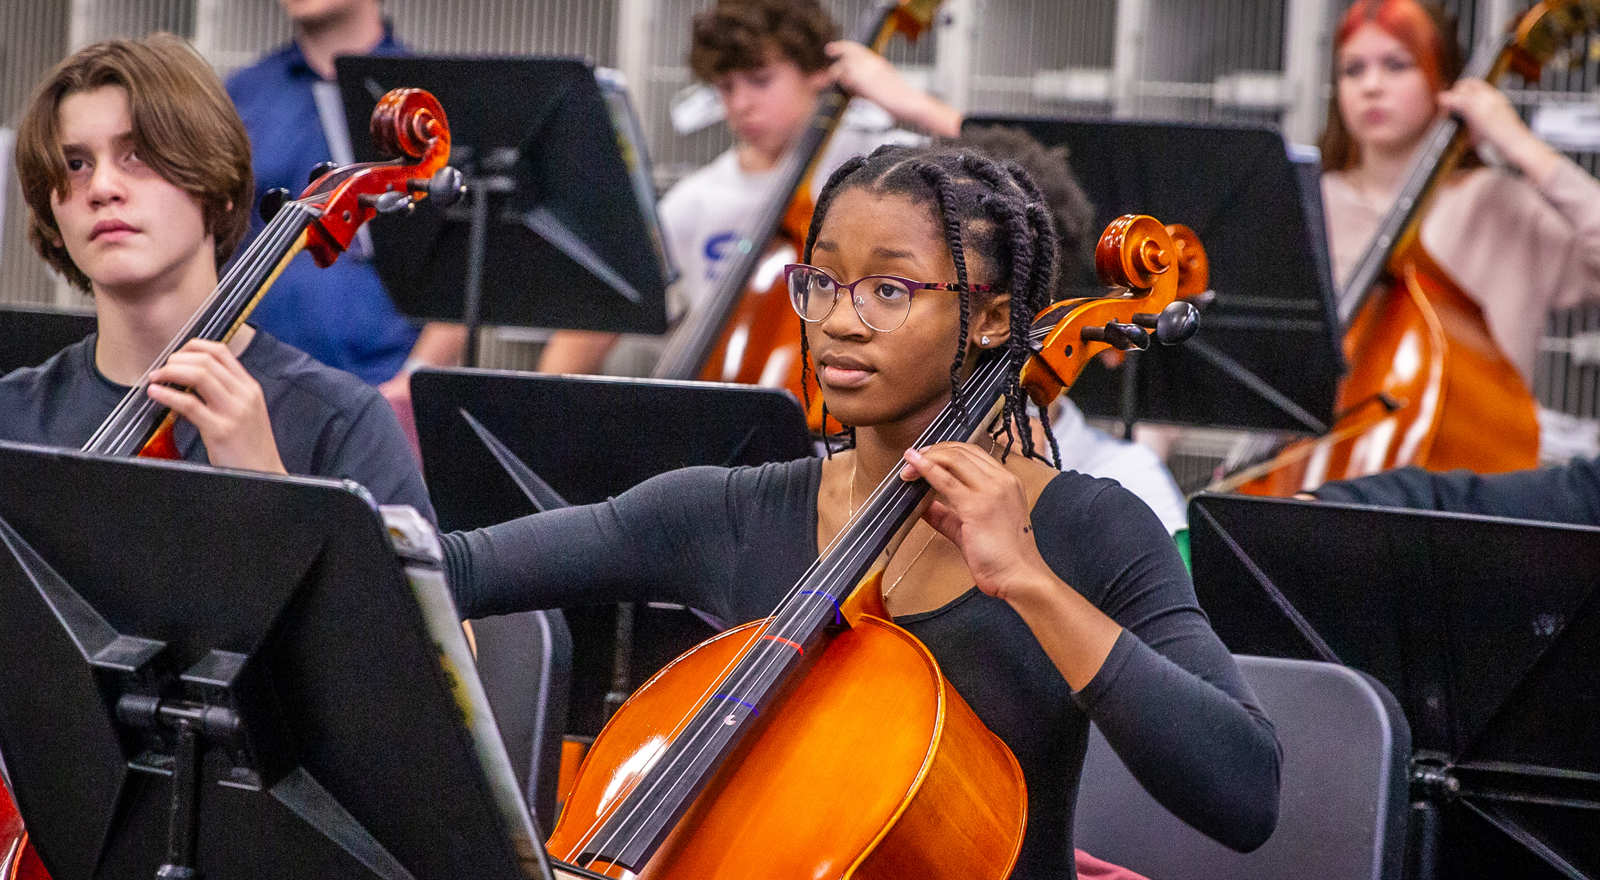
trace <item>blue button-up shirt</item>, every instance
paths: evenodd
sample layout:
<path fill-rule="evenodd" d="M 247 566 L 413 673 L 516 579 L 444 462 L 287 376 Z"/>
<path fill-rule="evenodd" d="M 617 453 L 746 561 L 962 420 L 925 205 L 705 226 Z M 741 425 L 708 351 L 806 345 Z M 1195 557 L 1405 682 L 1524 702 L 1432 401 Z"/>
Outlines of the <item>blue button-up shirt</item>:
<path fill-rule="evenodd" d="M 252 314 L 251 322 L 326 364 L 350 371 L 371 384 L 381 383 L 397 374 L 415 343 L 420 329 L 397 311 L 372 264 L 347 252 L 329 269 L 318 269 L 307 252 L 293 259 Z M 313 87 L 319 79 L 296 44 L 291 43 L 232 75 L 226 85 L 250 136 L 256 185 L 256 204 L 267 190 L 282 187 L 297 196 L 307 185 L 309 172 L 316 164 L 333 160 L 314 100 Z M 401 55 L 408 51 L 388 33 L 371 55 Z M 258 212 L 252 211 L 251 238 L 263 228 Z"/>

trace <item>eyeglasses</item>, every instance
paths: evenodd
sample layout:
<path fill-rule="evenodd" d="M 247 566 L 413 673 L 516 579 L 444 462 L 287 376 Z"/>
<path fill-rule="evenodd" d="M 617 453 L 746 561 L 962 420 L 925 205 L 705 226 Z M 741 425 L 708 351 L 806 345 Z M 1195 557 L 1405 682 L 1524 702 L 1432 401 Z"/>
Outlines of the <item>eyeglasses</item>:
<path fill-rule="evenodd" d="M 847 284 L 838 281 L 822 269 L 804 264 L 788 264 L 784 270 L 792 306 L 801 319 L 810 323 L 820 323 L 832 313 L 841 292 L 848 293 L 853 307 L 864 324 L 878 332 L 891 332 L 903 325 L 909 312 L 915 290 L 932 290 L 986 292 L 993 288 L 986 284 L 964 285 L 957 283 L 928 283 L 887 275 L 869 275 Z"/>

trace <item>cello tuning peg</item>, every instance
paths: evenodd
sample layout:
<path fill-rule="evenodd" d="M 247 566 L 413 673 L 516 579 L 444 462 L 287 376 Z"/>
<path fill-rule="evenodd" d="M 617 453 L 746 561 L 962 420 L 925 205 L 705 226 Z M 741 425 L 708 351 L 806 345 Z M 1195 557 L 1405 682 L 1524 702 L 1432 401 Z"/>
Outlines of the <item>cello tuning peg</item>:
<path fill-rule="evenodd" d="M 326 161 L 313 166 L 309 174 L 308 181 L 308 185 L 313 184 L 322 177 L 339 167 L 334 161 Z"/>
<path fill-rule="evenodd" d="M 461 172 L 452 166 L 443 166 L 427 180 L 411 180 L 407 186 L 414 192 L 426 192 L 429 199 L 436 203 L 439 208 L 448 207 L 459 201 L 465 191 Z"/>
<path fill-rule="evenodd" d="M 1191 303 L 1184 301 L 1177 301 L 1164 308 L 1160 314 L 1155 329 L 1156 339 L 1164 345 L 1176 345 L 1187 341 L 1197 333 L 1200 319 L 1198 309 Z"/>
<path fill-rule="evenodd" d="M 1148 347 L 1151 338 L 1149 332 L 1139 325 L 1114 322 L 1108 322 L 1102 327 L 1084 327 L 1080 333 L 1084 340 L 1104 342 L 1121 351 L 1136 349 L 1142 350 Z"/>
<path fill-rule="evenodd" d="M 381 214 L 389 214 L 410 208 L 413 204 L 412 200 L 407 194 L 399 192 L 386 192 L 378 197 L 375 204 L 376 211 Z"/>
<path fill-rule="evenodd" d="M 1164 345 L 1175 345 L 1188 340 L 1197 332 L 1199 325 L 1199 314 L 1195 306 L 1188 301 L 1178 301 L 1168 305 L 1159 313 L 1139 313 L 1132 316 L 1132 322 L 1140 327 L 1155 331 L 1154 335 L 1157 341 Z"/>
<path fill-rule="evenodd" d="M 259 214 L 264 222 L 270 222 L 275 216 L 290 199 L 291 195 L 289 190 L 282 188 L 274 188 L 263 194 L 258 209 Z"/>

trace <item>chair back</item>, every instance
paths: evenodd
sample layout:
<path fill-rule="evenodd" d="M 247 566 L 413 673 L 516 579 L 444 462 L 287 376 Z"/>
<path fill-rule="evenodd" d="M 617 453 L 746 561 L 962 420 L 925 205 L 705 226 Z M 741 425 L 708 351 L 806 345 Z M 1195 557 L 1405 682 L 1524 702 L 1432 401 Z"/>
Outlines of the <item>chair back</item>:
<path fill-rule="evenodd" d="M 566 731 L 572 667 L 572 637 L 561 611 L 525 612 L 472 620 L 479 676 L 509 757 L 531 812 L 536 816 L 542 833 L 548 835 L 553 827 L 562 742 Z"/>
<path fill-rule="evenodd" d="M 1241 855 L 1193 830 L 1150 797 L 1131 775 L 1097 729 L 1091 732 L 1076 811 L 1075 844 L 1091 854 L 1158 880 L 1273 880 L 1311 875 L 1324 880 L 1378 880 L 1401 877 L 1404 856 L 1410 731 L 1397 702 L 1385 687 L 1364 673 L 1337 664 L 1239 655 L 1237 663 L 1275 727 L 1283 750 L 1279 819 L 1273 836 L 1257 850 Z"/>

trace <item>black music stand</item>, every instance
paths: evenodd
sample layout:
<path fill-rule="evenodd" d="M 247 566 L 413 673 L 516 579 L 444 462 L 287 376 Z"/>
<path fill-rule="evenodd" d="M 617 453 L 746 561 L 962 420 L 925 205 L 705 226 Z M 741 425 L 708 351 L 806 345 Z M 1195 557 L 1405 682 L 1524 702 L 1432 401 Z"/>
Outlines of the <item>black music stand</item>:
<path fill-rule="evenodd" d="M 1182 123 L 969 116 L 967 124 L 1016 126 L 1048 146 L 1067 145 L 1071 167 L 1096 210 L 1094 230 L 1125 213 L 1145 214 L 1193 228 L 1207 251 L 1214 301 L 1205 308 L 1198 335 L 1183 346 L 1160 346 L 1132 355 L 1119 370 L 1109 370 L 1097 358 L 1075 382 L 1069 394 L 1088 415 L 1131 423 L 1138 421 L 1320 434 L 1332 424 L 1334 396 L 1343 367 L 1315 162 L 1292 161 L 1281 134 L 1269 128 Z M 1076 286 L 1100 296 L 1091 261 L 1082 260 Z"/>
<path fill-rule="evenodd" d="M 661 334 L 666 328 L 664 293 L 671 271 L 654 213 L 654 194 L 639 191 L 650 179 L 643 145 L 620 132 L 592 67 L 582 59 L 550 57 L 407 57 L 345 56 L 335 62 L 357 160 L 377 159 L 365 123 L 385 89 L 404 86 L 428 89 L 444 106 L 452 134 L 451 164 L 463 172 L 467 197 L 444 211 L 424 200 L 411 217 L 377 217 L 370 225 L 377 269 L 402 313 L 421 318 L 491 324 Z M 476 334 L 469 331 L 469 365 Z"/>
<path fill-rule="evenodd" d="M 556 505 L 601 502 L 656 474 L 693 465 L 751 465 L 806 457 L 814 452 L 802 408 L 787 391 L 715 383 L 546 375 L 497 371 L 423 369 L 412 377 L 413 403 L 427 481 L 441 527 L 450 530 L 484 527 Z M 612 606 L 565 610 L 575 646 L 569 732 L 592 737 L 604 725 L 608 697 L 613 704 L 660 667 L 716 631 L 712 622 L 675 607 L 640 607 L 633 610 L 633 656 L 623 669 L 614 667 L 617 614 Z"/>
<path fill-rule="evenodd" d="M 97 319 L 93 313 L 72 312 L 11 306 L 0 306 L 0 376 L 19 368 L 39 365 L 65 347 L 83 339 L 97 329 Z"/>
<path fill-rule="evenodd" d="M 1190 505 L 1191 550 L 1196 591 L 1214 629 L 1233 652 L 1340 662 L 1374 676 L 1395 693 L 1411 725 L 1416 876 L 1460 878 L 1600 878 L 1600 577 L 1600 529 L 1466 515 L 1248 497 L 1201 494 Z"/>
<path fill-rule="evenodd" d="M 35 846 L 54 880 L 169 878 L 525 878 L 549 874 L 496 732 L 436 560 L 402 563 L 364 489 L 351 483 L 223 472 L 182 463 L 104 458 L 0 442 L 0 486 L 28 488 L 0 493 L 0 740 L 14 792 Z M 423 551 L 432 532 L 416 531 Z"/>

